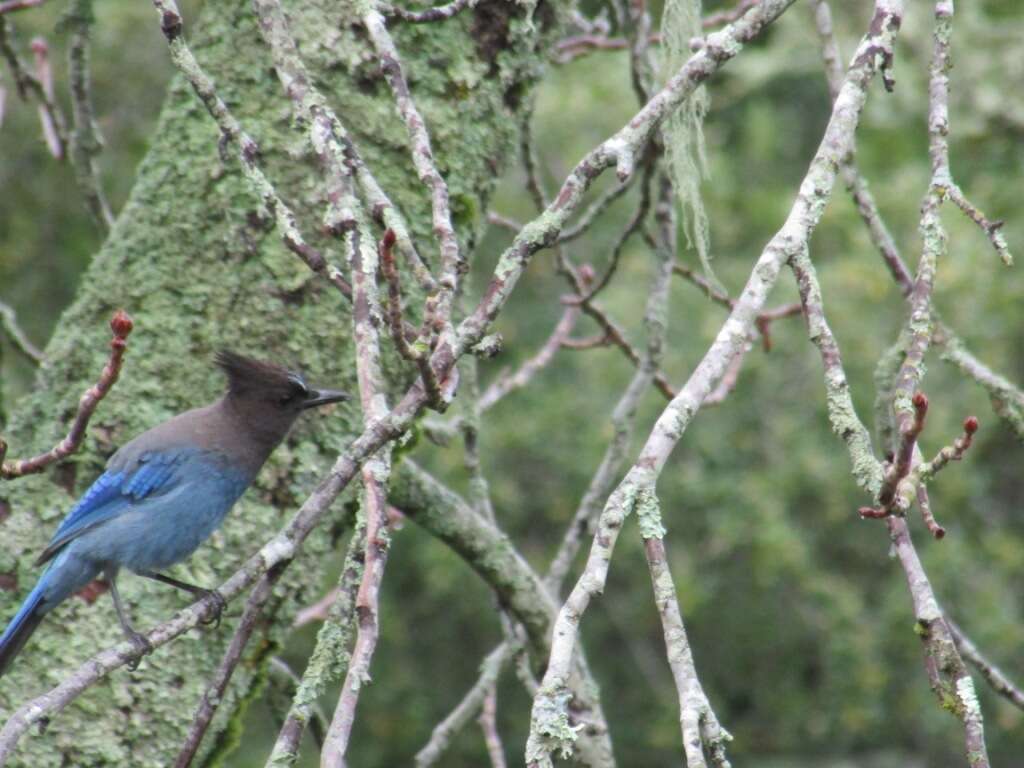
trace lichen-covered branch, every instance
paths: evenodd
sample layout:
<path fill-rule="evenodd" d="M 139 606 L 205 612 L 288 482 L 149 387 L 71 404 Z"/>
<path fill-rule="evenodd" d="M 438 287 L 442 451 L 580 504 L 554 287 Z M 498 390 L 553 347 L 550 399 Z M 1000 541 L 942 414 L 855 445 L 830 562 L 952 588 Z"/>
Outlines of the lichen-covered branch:
<path fill-rule="evenodd" d="M 833 432 L 843 439 L 849 452 L 854 477 L 858 485 L 873 497 L 879 493 L 883 479 L 882 466 L 875 456 L 869 432 L 856 413 L 838 345 L 825 317 L 823 300 L 815 269 L 806 248 L 802 250 L 788 262 L 796 279 L 810 339 L 818 349 L 822 360 L 829 418 Z"/>
<path fill-rule="evenodd" d="M 1024 441 L 1024 392 L 1004 377 L 994 372 L 969 351 L 959 337 L 941 321 L 933 306 L 932 317 L 935 325 L 932 342 L 942 349 L 942 358 L 957 366 L 965 374 L 974 380 L 989 393 L 994 411 L 1005 420 L 1020 440 Z M 870 237 L 904 296 L 910 298 L 915 279 L 900 254 L 899 249 L 882 216 L 865 180 L 857 168 L 854 152 L 841 165 L 841 173 L 869 233 Z M 834 98 L 842 81 L 844 70 L 838 46 L 833 32 L 830 7 L 825 0 L 815 0 L 815 19 L 822 46 L 822 52 L 830 90 Z"/>
<path fill-rule="evenodd" d="M 661 620 L 668 659 L 678 696 L 682 740 L 688 768 L 706 768 L 705 753 L 710 755 L 711 765 L 717 768 L 729 768 L 730 764 L 726 757 L 725 744 L 733 738 L 720 724 L 700 683 L 683 622 L 663 537 L 664 530 L 661 526 L 657 498 L 652 492 L 645 498 L 638 499 L 638 515 L 643 515 L 644 549 L 654 591 L 655 601 Z"/>
<path fill-rule="evenodd" d="M 6 443 L 0 438 L 0 478 L 8 480 L 43 471 L 47 467 L 77 451 L 85 436 L 89 421 L 100 402 L 109 392 L 119 377 L 127 344 L 127 338 L 133 328 L 133 321 L 127 313 L 118 310 L 111 319 L 110 326 L 113 335 L 110 354 L 97 382 L 82 394 L 75 417 L 66 436 L 49 451 L 27 459 L 4 461 L 3 457 L 7 449 Z"/>
<path fill-rule="evenodd" d="M 903 3 L 883 0 L 877 3 L 869 32 L 863 37 L 837 99 L 823 137 L 785 224 L 764 249 L 730 315 L 689 380 L 659 417 L 636 462 L 609 498 L 600 517 L 586 568 L 559 612 L 548 668 L 534 704 L 527 761 L 534 766 L 550 766 L 552 753 L 572 751 L 573 733 L 566 726 L 566 676 L 577 641 L 579 624 L 592 598 L 603 589 L 616 539 L 642 488 L 653 489 L 664 463 L 701 405 L 745 343 L 783 264 L 805 248 L 831 194 L 839 162 L 853 145 L 855 131 L 873 74 L 891 63 L 893 42 L 902 18 Z M 744 19 L 769 8 L 770 3 L 762 3 Z M 716 48 L 715 35 L 711 35 L 703 51 Z"/>
<path fill-rule="evenodd" d="M 524 628 L 529 649 L 537 667 L 549 653 L 555 605 L 543 581 L 515 549 L 505 534 L 407 458 L 394 469 L 389 496 L 393 503 L 419 525 L 451 547 L 494 591 L 501 606 Z M 614 766 L 605 718 L 582 649 L 578 651 L 568 677 L 567 686 L 574 696 L 573 726 L 581 729 L 578 759 L 587 766 Z"/>
<path fill-rule="evenodd" d="M 958 652 L 951 633 L 913 545 L 905 518 L 898 516 L 888 516 L 887 522 L 894 549 L 907 577 L 916 619 L 916 631 L 925 646 L 925 664 L 930 684 L 941 705 L 965 724 L 967 764 L 972 768 L 990 768 L 984 738 L 983 720 L 973 681 Z"/>
<path fill-rule="evenodd" d="M 391 449 L 385 446 L 366 461 L 361 471 L 363 486 L 362 504 L 366 533 L 363 575 L 355 602 L 357 635 L 339 698 L 321 753 L 323 768 L 344 768 L 346 753 L 361 689 L 370 679 L 369 670 L 379 635 L 379 595 L 390 546 L 386 491 L 391 469 Z M 364 423 L 367 427 L 386 416 L 388 410 L 382 373 L 378 327 L 383 324 L 377 284 L 378 252 L 358 203 L 353 199 L 344 204 L 355 210 L 357 223 L 346 235 L 354 292 L 353 331 L 356 347 L 356 366 Z"/>
<path fill-rule="evenodd" d="M 501 255 L 493 277 L 477 309 L 459 325 L 456 349 L 450 350 L 441 345 L 435 355 L 442 363 L 482 338 L 508 298 L 533 255 L 542 248 L 553 244 L 570 217 L 579 208 L 584 194 L 596 178 L 613 166 L 620 181 L 625 181 L 635 170 L 637 158 L 665 119 L 701 84 L 742 49 L 743 44 L 753 39 L 792 4 L 792 0 L 766 0 L 734 24 L 709 36 L 707 42 L 624 127 L 585 156 L 568 176 L 556 197 L 539 217 L 525 226 L 508 249 Z"/>
<path fill-rule="evenodd" d="M 357 592 L 362 581 L 366 539 L 366 521 L 363 515 L 357 518 L 349 544 L 333 601 L 326 618 L 317 635 L 317 641 L 300 681 L 292 697 L 290 706 L 265 768 L 288 768 L 296 763 L 304 730 L 315 714 L 318 702 L 330 684 L 347 674 L 350 657 L 349 645 L 355 632 L 355 604 Z"/>
<path fill-rule="evenodd" d="M 412 162 L 418 176 L 430 193 L 433 231 L 439 243 L 440 255 L 440 274 L 433 321 L 437 333 L 450 326 L 453 303 L 460 275 L 468 268 L 453 227 L 448 187 L 437 166 L 431 146 L 429 132 L 408 87 L 398 52 L 381 15 L 370 1 L 366 0 L 363 21 L 380 61 L 380 65 L 394 96 L 398 110 L 408 132 Z"/>

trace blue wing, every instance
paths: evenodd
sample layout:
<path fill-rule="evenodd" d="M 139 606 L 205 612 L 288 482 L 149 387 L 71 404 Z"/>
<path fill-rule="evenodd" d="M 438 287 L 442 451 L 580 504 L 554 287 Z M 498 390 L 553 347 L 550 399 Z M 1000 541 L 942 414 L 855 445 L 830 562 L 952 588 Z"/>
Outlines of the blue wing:
<path fill-rule="evenodd" d="M 47 547 L 37 560 L 37 565 L 48 561 L 73 539 L 114 517 L 141 500 L 164 493 L 176 486 L 181 479 L 177 471 L 188 451 L 175 450 L 165 452 L 151 451 L 143 453 L 131 467 L 115 471 L 108 470 L 96 480 L 62 522 Z"/>

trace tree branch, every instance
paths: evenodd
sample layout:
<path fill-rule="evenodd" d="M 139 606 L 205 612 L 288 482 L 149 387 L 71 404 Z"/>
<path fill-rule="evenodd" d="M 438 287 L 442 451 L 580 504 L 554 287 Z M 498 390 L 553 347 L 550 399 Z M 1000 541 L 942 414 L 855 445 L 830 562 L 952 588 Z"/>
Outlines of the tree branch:
<path fill-rule="evenodd" d="M 632 511 L 640 488 L 652 489 L 670 453 L 707 396 L 745 344 L 757 316 L 784 263 L 805 248 L 831 194 L 839 162 L 853 145 L 854 133 L 872 76 L 891 61 L 893 41 L 902 17 L 903 4 L 895 0 L 879 0 L 869 32 L 863 38 L 830 117 L 825 133 L 784 226 L 764 249 L 728 319 L 689 380 L 662 413 L 633 467 L 609 498 L 600 517 L 586 569 L 559 612 L 548 668 L 534 703 L 527 757 L 530 766 L 550 766 L 553 751 L 571 751 L 574 734 L 567 726 L 565 679 L 577 642 L 579 625 L 590 600 L 603 589 L 615 542 L 627 515 Z M 737 24 L 774 8 L 770 2 L 762 2 Z M 716 35 L 711 35 L 701 53 L 717 49 Z M 729 35 L 735 24 L 719 34 Z"/>

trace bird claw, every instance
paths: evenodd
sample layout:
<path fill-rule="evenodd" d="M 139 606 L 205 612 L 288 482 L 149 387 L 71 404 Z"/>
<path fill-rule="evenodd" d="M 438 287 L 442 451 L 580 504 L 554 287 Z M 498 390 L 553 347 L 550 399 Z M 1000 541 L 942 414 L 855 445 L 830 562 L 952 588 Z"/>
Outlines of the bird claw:
<path fill-rule="evenodd" d="M 130 671 L 135 671 L 138 667 L 143 657 L 153 652 L 154 648 L 151 642 L 143 634 L 133 631 L 127 636 L 135 647 L 140 656 L 131 660 L 127 666 Z"/>
<path fill-rule="evenodd" d="M 227 604 L 225 598 L 216 590 L 203 590 L 201 596 L 201 600 L 212 599 L 213 603 L 208 609 L 207 616 L 198 622 L 206 627 L 212 625 L 215 629 L 219 627 L 221 620 L 222 614 L 225 609 Z"/>

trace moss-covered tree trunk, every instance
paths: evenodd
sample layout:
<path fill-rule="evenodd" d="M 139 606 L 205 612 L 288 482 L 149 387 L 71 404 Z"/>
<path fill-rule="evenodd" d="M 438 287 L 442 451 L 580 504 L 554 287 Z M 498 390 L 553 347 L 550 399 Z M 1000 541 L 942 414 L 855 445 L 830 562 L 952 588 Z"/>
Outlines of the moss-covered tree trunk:
<path fill-rule="evenodd" d="M 233 162 L 221 162 L 216 128 L 188 86 L 179 79 L 173 85 L 133 192 L 51 340 L 36 392 L 15 406 L 8 435 L 13 459 L 49 447 L 62 433 L 81 393 L 97 375 L 106 357 L 107 321 L 113 309 L 123 306 L 137 321 L 121 380 L 96 414 L 84 451 L 47 474 L 0 485 L 0 509 L 11 509 L 0 530 L 0 616 L 11 616 L 40 573 L 32 562 L 75 497 L 99 474 L 107 457 L 129 437 L 184 409 L 206 403 L 223 385 L 209 360 L 221 345 L 301 365 L 314 380 L 354 389 L 348 305 L 286 250 Z M 458 233 L 468 248 L 479 230 L 492 186 L 512 153 L 518 111 L 523 110 L 539 53 L 554 23 L 545 6 L 485 0 L 442 24 L 397 25 L 394 33 L 451 193 Z M 136 672 L 119 671 L 85 694 L 40 734 L 25 736 L 16 763 L 36 767 L 67 765 L 165 766 L 176 751 L 205 683 L 222 653 L 242 606 L 234 604 L 219 629 L 193 633 L 148 657 Z M 260 144 L 262 162 L 284 199 L 303 217 L 304 230 L 342 266 L 340 249 L 320 233 L 324 201 L 320 173 L 293 120 L 247 1 L 217 0 L 185 31 L 201 63 L 215 79 L 219 94 Z M 357 139 L 364 158 L 413 226 L 421 252 L 432 258 L 427 197 L 409 165 L 405 131 L 352 8 L 335 0 L 293 0 L 287 4 L 294 36 L 316 81 Z M 308 417 L 279 450 L 218 534 L 176 573 L 182 578 L 210 586 L 229 573 L 291 514 L 360 424 L 355 405 Z M 48 617 L 0 685 L 0 716 L 50 687 L 90 654 L 122 639 L 110 600 L 104 595 L 94 605 L 73 597 Z M 228 719 L 235 717 L 260 676 L 260 663 L 290 619 L 293 606 L 317 598 L 324 566 L 335 561 L 329 522 L 313 536 L 280 585 L 263 636 L 250 644 L 251 663 L 241 664 L 207 747 L 225 747 Z M 184 604 L 181 595 L 129 575 L 120 580 L 137 625 L 150 627 Z"/>

